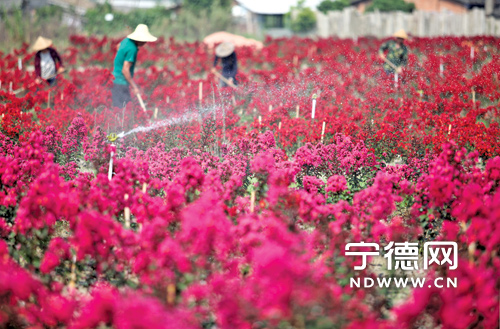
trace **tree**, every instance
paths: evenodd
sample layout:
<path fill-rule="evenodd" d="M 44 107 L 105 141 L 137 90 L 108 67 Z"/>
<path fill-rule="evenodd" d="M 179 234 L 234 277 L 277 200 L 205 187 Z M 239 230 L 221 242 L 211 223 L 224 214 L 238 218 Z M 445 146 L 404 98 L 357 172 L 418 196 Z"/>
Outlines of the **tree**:
<path fill-rule="evenodd" d="M 185 8 L 194 12 L 199 12 L 203 10 L 205 10 L 210 11 L 212 8 L 217 7 L 229 8 L 231 5 L 232 1 L 230 0 L 184 0 L 183 4 L 184 8 Z"/>
<path fill-rule="evenodd" d="M 308 32 L 312 30 L 316 27 L 316 16 L 314 12 L 309 8 L 301 8 L 296 17 L 291 21 L 291 27 L 292 31 L 297 32 Z"/>
<path fill-rule="evenodd" d="M 366 11 L 368 12 L 372 12 L 376 10 L 383 12 L 395 11 L 412 12 L 415 8 L 415 3 L 408 3 L 403 0 L 374 0 L 371 5 L 369 5 Z"/>
<path fill-rule="evenodd" d="M 329 0 L 323 0 L 317 7 L 318 10 L 325 14 L 330 11 L 341 11 L 345 8 L 349 6 L 350 6 L 350 4 L 349 0 L 333 0 L 335 1 Z"/>

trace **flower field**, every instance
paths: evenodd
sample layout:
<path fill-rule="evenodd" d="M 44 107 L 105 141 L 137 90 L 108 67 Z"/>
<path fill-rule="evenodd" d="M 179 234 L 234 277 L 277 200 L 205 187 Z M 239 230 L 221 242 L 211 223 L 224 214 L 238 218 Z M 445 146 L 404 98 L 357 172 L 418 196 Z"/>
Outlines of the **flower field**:
<path fill-rule="evenodd" d="M 140 49 L 134 80 L 142 89 L 146 112 L 135 98 L 124 110 L 111 108 L 112 65 L 118 39 L 72 36 L 68 49 L 59 49 L 69 73 L 59 77 L 56 87 L 34 84 L 33 73 L 26 70 L 34 56 L 26 45 L 10 54 L 0 53 L 0 328 L 252 328 L 498 328 L 500 276 L 500 39 L 486 37 L 464 38 L 414 38 L 409 41 L 409 63 L 397 80 L 383 71 L 377 53 L 382 40 L 363 38 L 356 40 L 320 39 L 267 39 L 261 52 L 248 48 L 237 49 L 239 89 L 221 88 L 211 69 L 214 53 L 199 42 L 189 43 L 161 39 Z M 382 248 L 390 243 L 417 242 L 420 259 L 426 243 L 449 241 L 457 243 L 456 270 L 438 261 L 424 270 L 421 263 L 413 271 L 389 270 Z M 358 287 L 350 284 L 352 278 L 376 279 L 382 277 L 452 278 L 458 286 Z M 368 257 L 368 266 L 356 271 L 363 258 L 346 255 L 346 244 L 363 242 L 381 245 L 380 256 Z M 108 134 L 128 133 L 112 143 Z M 312 119 L 313 95 L 317 96 Z"/>

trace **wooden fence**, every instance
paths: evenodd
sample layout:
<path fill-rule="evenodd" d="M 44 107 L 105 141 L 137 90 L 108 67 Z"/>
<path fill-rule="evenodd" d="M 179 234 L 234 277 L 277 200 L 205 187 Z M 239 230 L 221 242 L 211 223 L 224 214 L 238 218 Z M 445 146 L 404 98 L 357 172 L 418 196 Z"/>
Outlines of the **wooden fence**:
<path fill-rule="evenodd" d="M 384 13 L 379 12 L 361 13 L 351 6 L 341 11 L 332 11 L 325 15 L 320 12 L 317 13 L 317 34 L 321 37 L 337 36 L 341 38 L 355 38 L 361 36 L 365 36 L 386 37 L 391 35 L 396 31 L 400 29 L 404 29 L 409 33 L 415 36 L 427 37 L 436 36 L 472 36 L 481 35 L 500 36 L 500 19 L 496 19 L 492 17 L 486 17 L 484 10 L 476 8 L 464 14 L 459 14 L 448 12 L 431 12 L 415 11 L 411 13 L 396 12 Z"/>

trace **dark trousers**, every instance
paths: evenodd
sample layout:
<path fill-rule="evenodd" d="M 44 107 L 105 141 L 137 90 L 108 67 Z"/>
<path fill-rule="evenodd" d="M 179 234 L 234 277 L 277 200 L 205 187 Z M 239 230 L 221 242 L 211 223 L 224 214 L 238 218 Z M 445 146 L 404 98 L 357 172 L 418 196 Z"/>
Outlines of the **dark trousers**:
<path fill-rule="evenodd" d="M 127 103 L 131 101 L 131 97 L 129 87 L 128 85 L 113 84 L 112 91 L 112 106 L 115 107 L 121 108 L 125 107 Z"/>

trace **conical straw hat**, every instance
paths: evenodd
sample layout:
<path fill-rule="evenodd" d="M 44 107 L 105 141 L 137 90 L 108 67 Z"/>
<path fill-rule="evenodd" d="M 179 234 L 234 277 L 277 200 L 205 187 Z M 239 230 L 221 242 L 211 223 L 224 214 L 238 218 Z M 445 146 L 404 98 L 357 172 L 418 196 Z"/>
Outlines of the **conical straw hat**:
<path fill-rule="evenodd" d="M 150 34 L 148 27 L 144 24 L 140 24 L 136 27 L 135 31 L 127 36 L 130 39 L 141 42 L 153 42 L 157 40 L 157 38 Z"/>
<path fill-rule="evenodd" d="M 398 31 L 393 34 L 393 37 L 404 39 L 408 39 L 408 36 L 404 29 L 402 29 Z"/>
<path fill-rule="evenodd" d="M 224 42 L 222 43 L 216 47 L 215 52 L 217 56 L 222 58 L 226 57 L 230 55 L 234 52 L 235 47 L 233 43 L 229 42 Z"/>
<path fill-rule="evenodd" d="M 37 52 L 45 49 L 51 46 L 52 44 L 52 40 L 50 39 L 45 38 L 41 36 L 39 36 L 36 41 L 33 45 L 32 47 L 33 51 Z"/>

